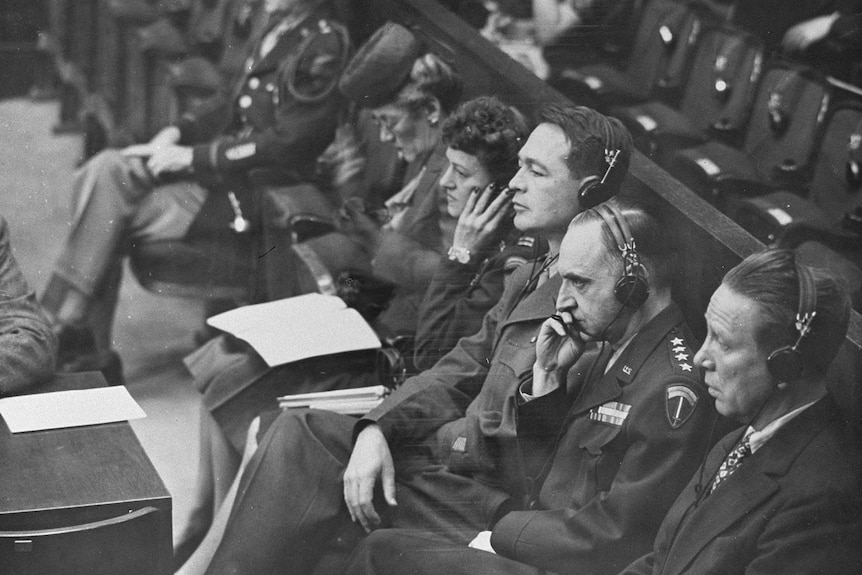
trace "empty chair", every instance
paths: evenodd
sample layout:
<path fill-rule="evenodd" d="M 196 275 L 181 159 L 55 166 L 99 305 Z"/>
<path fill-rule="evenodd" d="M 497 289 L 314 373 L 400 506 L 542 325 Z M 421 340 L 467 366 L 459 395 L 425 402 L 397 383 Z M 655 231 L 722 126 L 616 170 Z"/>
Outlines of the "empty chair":
<path fill-rule="evenodd" d="M 664 163 L 668 152 L 676 149 L 698 145 L 712 139 L 737 146 L 741 141 L 761 75 L 765 49 L 759 39 L 736 27 L 717 24 L 705 28 L 701 34 L 692 58 L 679 106 L 673 107 L 664 102 L 655 100 L 611 110 L 611 114 L 621 119 L 632 132 L 636 145 L 644 152 L 660 163 Z"/>
<path fill-rule="evenodd" d="M 810 167 L 831 97 L 831 88 L 824 78 L 810 69 L 777 61 L 768 67 L 758 88 L 741 149 L 714 141 L 673 153 L 667 163 L 669 171 L 699 194 L 723 209 L 729 196 L 758 195 L 777 189 L 786 189 L 803 193 L 806 181 L 810 176 Z"/>
<path fill-rule="evenodd" d="M 684 70 L 687 57 L 700 29 L 702 19 L 708 14 L 697 5 L 689 5 L 685 2 L 670 0 L 651 0 L 643 10 L 643 16 L 632 46 L 631 54 L 624 69 L 605 64 L 598 64 L 562 70 L 557 81 L 557 87 L 574 101 L 602 109 L 612 105 L 627 104 L 645 100 L 653 95 L 656 90 L 668 89 L 681 83 L 680 75 Z"/>
<path fill-rule="evenodd" d="M 855 307 L 859 310 L 861 303 L 859 290 L 862 282 L 862 184 L 862 98 L 840 102 L 829 113 L 816 154 L 806 198 L 786 191 L 780 191 L 753 198 L 737 198 L 729 203 L 727 213 L 743 227 L 766 243 L 802 250 L 812 264 L 827 267 L 845 279 L 853 289 Z"/>

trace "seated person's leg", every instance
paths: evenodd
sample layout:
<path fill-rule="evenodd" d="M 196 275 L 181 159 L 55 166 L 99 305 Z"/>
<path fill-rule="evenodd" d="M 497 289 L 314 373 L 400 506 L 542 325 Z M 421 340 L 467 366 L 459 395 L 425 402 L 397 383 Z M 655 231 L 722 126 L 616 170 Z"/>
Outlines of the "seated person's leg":
<path fill-rule="evenodd" d="M 323 411 L 286 411 L 274 422 L 261 441 L 258 450 L 242 476 L 237 496 L 221 543 L 207 573 L 232 573 L 309 572 L 317 560 L 319 551 L 341 527 L 351 522 L 343 501 L 342 473 L 351 453 L 354 419 Z"/>
<path fill-rule="evenodd" d="M 58 367 L 62 372 L 68 363 L 74 364 L 70 370 L 83 369 L 98 369 L 114 358 L 98 351 L 97 340 L 86 327 L 85 323 L 93 314 L 92 306 L 101 300 L 112 306 L 116 296 L 110 291 L 115 289 L 122 251 L 130 220 L 138 209 L 142 200 L 150 195 L 154 185 L 146 172 L 133 160 L 127 160 L 118 151 L 108 150 L 94 157 L 77 172 L 73 185 L 71 230 L 48 284 L 41 298 L 41 303 L 55 325 L 55 330 L 61 334 Z M 90 363 L 77 361 L 81 355 L 90 355 Z M 102 318 L 112 316 L 112 310 L 106 313 L 95 313 Z"/>
<path fill-rule="evenodd" d="M 241 476 L 258 447 L 258 435 L 261 425 L 261 417 L 254 419 L 249 427 L 246 438 L 246 445 L 237 469 L 227 490 L 221 498 L 216 498 L 217 503 L 213 511 L 213 516 L 211 524 L 199 543 L 195 542 L 196 548 L 189 549 L 190 556 L 181 557 L 175 554 L 175 567 L 177 575 L 197 575 L 203 573 L 211 561 L 214 553 L 220 543 L 232 508 L 236 497 Z"/>
<path fill-rule="evenodd" d="M 192 504 L 183 532 L 176 538 L 174 557 L 176 567 L 182 565 L 189 557 L 204 537 L 213 519 L 225 500 L 240 466 L 240 457 L 223 434 L 207 409 L 201 406 L 200 411 L 200 443 L 198 469 Z"/>
<path fill-rule="evenodd" d="M 387 529 L 374 532 L 360 542 L 349 559 L 343 573 L 351 575 L 391 575 L 405 573 L 413 575 L 438 575 L 442 573 L 449 575 L 479 575 L 483 574 L 506 575 L 537 575 L 541 572 L 534 567 L 508 559 L 486 551 L 469 548 L 466 544 L 455 543 L 433 534 L 417 530 L 397 529 Z"/>

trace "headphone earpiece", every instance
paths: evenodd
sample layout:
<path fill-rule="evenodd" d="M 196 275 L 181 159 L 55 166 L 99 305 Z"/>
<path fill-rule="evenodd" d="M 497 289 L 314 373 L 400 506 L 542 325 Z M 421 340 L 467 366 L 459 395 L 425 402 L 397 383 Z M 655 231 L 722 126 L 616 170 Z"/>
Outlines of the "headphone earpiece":
<path fill-rule="evenodd" d="M 617 149 L 612 151 L 605 149 L 605 160 L 608 166 L 600 180 L 595 176 L 586 178 L 580 187 L 578 194 L 579 204 L 583 210 L 593 208 L 612 197 L 614 194 L 613 190 L 605 183 L 616 162 L 621 150 Z"/>
<path fill-rule="evenodd" d="M 792 346 L 784 346 L 772 352 L 767 359 L 767 367 L 773 378 L 779 383 L 793 381 L 801 377 L 804 371 L 804 362 L 799 347 L 803 339 L 809 331 L 813 320 L 816 315 L 816 287 L 814 279 L 810 271 L 807 267 L 797 263 L 796 268 L 799 281 L 799 303 L 795 323 L 795 328 L 799 335 Z"/>
<path fill-rule="evenodd" d="M 617 207 L 606 204 L 602 204 L 593 208 L 607 225 L 610 230 L 619 249 L 624 263 L 624 274 L 615 285 L 614 294 L 617 300 L 624 306 L 636 309 L 645 303 L 649 295 L 649 287 L 644 270 L 636 250 L 635 240 L 622 213 Z"/>

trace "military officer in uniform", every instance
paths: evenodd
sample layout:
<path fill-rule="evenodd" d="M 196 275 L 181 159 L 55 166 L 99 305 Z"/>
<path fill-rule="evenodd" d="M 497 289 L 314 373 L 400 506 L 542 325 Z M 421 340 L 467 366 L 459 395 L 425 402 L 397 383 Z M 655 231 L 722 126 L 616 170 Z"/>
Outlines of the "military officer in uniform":
<path fill-rule="evenodd" d="M 534 361 L 513 389 L 500 389 L 486 384 L 463 420 L 445 424 L 435 434 L 450 451 L 448 469 L 476 475 L 483 483 L 500 484 L 521 497 L 508 500 L 468 542 L 428 529 L 378 530 L 361 543 L 351 560 L 350 573 L 544 573 L 614 573 L 649 546 L 664 515 L 712 443 L 711 432 L 716 417 L 692 359 L 696 340 L 670 295 L 672 245 L 653 217 L 614 198 L 574 218 L 560 250 L 559 272 L 563 282 L 556 301 L 557 313 L 544 323 L 535 341 Z M 405 404 L 379 417 L 384 432 L 410 424 L 393 417 L 413 407 Z M 599 342 L 597 354 L 590 352 L 586 342 Z"/>
<path fill-rule="evenodd" d="M 77 174 L 73 185 L 73 212 L 68 239 L 41 299 L 60 336 L 60 370 L 101 369 L 113 383 L 122 379 L 118 356 L 111 349 L 110 330 L 121 275 L 123 255 L 131 255 L 133 265 L 143 248 L 162 242 L 180 241 L 199 249 L 191 260 L 200 266 L 182 265 L 202 275 L 192 281 L 248 289 L 251 268 L 253 189 L 261 185 L 291 185 L 315 180 L 315 161 L 332 139 L 343 101 L 336 87 L 350 47 L 345 28 L 333 19 L 329 0 L 267 0 L 270 19 L 230 97 L 213 100 L 158 133 L 149 143 L 103 152 L 86 163 Z M 207 242 L 218 244 L 219 253 L 209 254 Z"/>
<path fill-rule="evenodd" d="M 244 474 L 224 536 L 207 573 L 342 573 L 343 565 L 333 557 L 354 545 L 364 532 L 382 528 L 427 529 L 465 547 L 481 530 L 506 521 L 515 537 L 541 509 L 521 511 L 525 495 L 542 506 L 555 505 L 539 535 L 569 539 L 569 535 L 580 534 L 585 557 L 622 562 L 647 547 L 668 505 L 696 466 L 708 444 L 710 412 L 702 399 L 704 390 L 694 374 L 672 355 L 673 348 L 692 344 L 678 309 L 670 305 L 666 251 L 655 248 L 656 223 L 645 225 L 641 211 L 621 207 L 634 228 L 633 236 L 639 245 L 651 291 L 630 308 L 627 295 L 615 300 L 613 284 L 632 275 L 616 255 L 618 242 L 594 219 L 563 238 L 552 229 L 578 210 L 577 191 L 596 176 L 564 177 L 570 153 L 582 171 L 603 161 L 610 133 L 604 134 L 602 147 L 572 128 L 577 110 L 548 111 L 519 154 L 521 168 L 510 184 L 516 189 L 516 226 L 541 226 L 554 241 L 544 265 L 520 267 L 499 303 L 486 316 L 479 333 L 463 339 L 431 369 L 411 379 L 358 422 L 322 411 L 286 412 L 270 427 Z M 573 258 L 563 252 L 559 268 L 567 277 L 565 312 L 573 314 L 581 330 L 611 342 L 603 361 L 615 355 L 619 362 L 605 375 L 604 364 L 584 373 L 604 380 L 575 403 L 576 422 L 561 451 L 582 462 L 579 490 L 567 483 L 576 464 L 559 466 L 547 499 L 527 486 L 542 476 L 541 455 L 549 455 L 578 387 L 536 398 L 538 409 L 556 417 L 559 425 L 537 421 L 519 450 L 512 407 L 522 382 L 535 370 L 537 334 L 553 308 L 561 280 L 548 271 L 556 262 L 560 241 L 577 250 Z M 569 212 L 542 211 L 544 205 L 563 206 L 570 193 Z M 580 163 L 591 148 L 596 163 Z M 632 336 L 641 328 L 646 334 L 636 342 Z M 626 552 L 631 537 L 638 545 Z"/>

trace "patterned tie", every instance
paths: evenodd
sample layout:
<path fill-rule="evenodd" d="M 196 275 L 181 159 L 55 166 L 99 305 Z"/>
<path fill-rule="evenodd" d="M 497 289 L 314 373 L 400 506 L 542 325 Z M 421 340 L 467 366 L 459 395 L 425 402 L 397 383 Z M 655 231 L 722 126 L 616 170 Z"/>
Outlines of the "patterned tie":
<path fill-rule="evenodd" d="M 723 482 L 735 472 L 737 468 L 741 465 L 744 459 L 752 453 L 749 441 L 749 437 L 746 435 L 728 455 L 720 467 L 714 479 L 709 491 L 710 494 Z"/>

